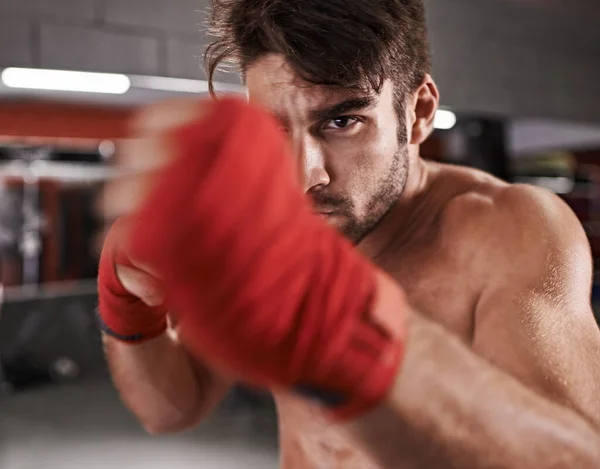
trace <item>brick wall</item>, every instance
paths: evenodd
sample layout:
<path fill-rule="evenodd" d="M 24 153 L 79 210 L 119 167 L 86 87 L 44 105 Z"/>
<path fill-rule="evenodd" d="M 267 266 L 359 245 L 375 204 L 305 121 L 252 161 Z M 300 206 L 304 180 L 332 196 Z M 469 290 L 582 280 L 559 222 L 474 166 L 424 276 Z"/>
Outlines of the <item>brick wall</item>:
<path fill-rule="evenodd" d="M 434 70 L 445 102 L 458 109 L 504 113 L 512 115 L 547 117 L 600 122 L 598 107 L 600 100 L 600 87 L 596 86 L 600 71 L 600 2 L 593 0 L 425 0 L 428 8 L 428 16 L 434 60 Z"/>
<path fill-rule="evenodd" d="M 458 110 L 526 116 L 537 116 L 600 122 L 597 106 L 600 101 L 600 88 L 596 85 L 600 72 L 600 8 L 594 0 L 561 0 L 532 2 L 523 0 L 426 0 L 435 68 L 434 73 L 442 92 L 443 104 Z M 208 0 L 0 0 L 0 67 L 11 65 L 107 71 L 195 78 L 204 78 L 199 61 L 205 41 L 200 25 L 205 18 Z M 237 82 L 235 75 L 223 75 L 223 81 Z"/>
<path fill-rule="evenodd" d="M 0 66 L 14 65 L 52 68 L 86 70 L 192 78 L 204 78 L 199 58 L 203 51 L 204 35 L 200 32 L 208 2 L 203 0 L 0 0 Z M 228 81 L 236 82 L 236 77 L 228 75 Z"/>

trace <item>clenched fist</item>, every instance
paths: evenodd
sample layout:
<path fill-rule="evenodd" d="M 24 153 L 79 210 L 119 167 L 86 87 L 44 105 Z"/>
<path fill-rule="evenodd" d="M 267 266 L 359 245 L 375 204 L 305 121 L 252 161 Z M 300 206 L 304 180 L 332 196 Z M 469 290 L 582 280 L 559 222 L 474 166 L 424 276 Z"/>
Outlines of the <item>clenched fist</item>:
<path fill-rule="evenodd" d="M 116 165 L 122 175 L 106 185 L 100 200 L 100 209 L 106 220 L 114 220 L 120 217 L 133 215 L 144 203 L 152 189 L 161 170 L 171 163 L 177 154 L 172 139 L 172 132 L 206 117 L 213 105 L 212 101 L 195 99 L 169 101 L 149 106 L 138 112 L 132 120 L 130 128 L 130 138 L 119 143 L 115 159 Z"/>

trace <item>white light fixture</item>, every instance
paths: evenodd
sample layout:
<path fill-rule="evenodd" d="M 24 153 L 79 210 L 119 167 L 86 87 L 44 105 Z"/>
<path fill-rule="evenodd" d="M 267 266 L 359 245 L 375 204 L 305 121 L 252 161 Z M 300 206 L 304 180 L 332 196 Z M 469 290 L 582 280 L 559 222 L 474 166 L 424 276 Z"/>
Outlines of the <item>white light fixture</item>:
<path fill-rule="evenodd" d="M 132 89 L 133 88 L 179 93 L 186 93 L 199 94 L 208 92 L 208 82 L 204 80 L 184 79 L 180 78 L 136 75 L 130 75 Z M 217 91 L 237 93 L 245 93 L 245 88 L 241 85 L 224 83 L 218 82 L 216 86 Z"/>
<path fill-rule="evenodd" d="M 434 119 L 434 125 L 435 129 L 444 130 L 450 130 L 456 125 L 457 119 L 456 115 L 452 112 L 447 110 L 438 110 Z"/>
<path fill-rule="evenodd" d="M 165 77 L 132 75 L 130 76 L 133 89 L 134 88 L 144 89 L 180 93 L 191 93 L 195 94 L 208 92 L 208 82 L 199 80 Z"/>
<path fill-rule="evenodd" d="M 110 94 L 121 95 L 126 93 L 131 87 L 130 79 L 126 76 L 121 74 L 97 73 L 40 69 L 12 68 L 5 68 L 0 76 L 2 82 L 5 86 L 10 88 L 72 92 Z"/>
<path fill-rule="evenodd" d="M 132 87 L 136 88 L 153 90 L 180 93 L 204 93 L 208 92 L 208 83 L 205 81 L 186 79 L 166 77 L 130 75 Z"/>

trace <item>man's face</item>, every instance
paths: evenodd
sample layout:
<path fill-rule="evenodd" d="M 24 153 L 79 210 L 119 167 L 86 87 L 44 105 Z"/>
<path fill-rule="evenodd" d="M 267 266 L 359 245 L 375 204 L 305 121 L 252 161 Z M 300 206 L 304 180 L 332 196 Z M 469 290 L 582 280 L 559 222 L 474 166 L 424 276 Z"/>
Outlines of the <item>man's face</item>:
<path fill-rule="evenodd" d="M 303 169 L 305 192 L 311 197 L 316 211 L 350 240 L 357 243 L 374 229 L 401 194 L 406 183 L 408 168 L 407 130 L 404 122 L 400 122 L 394 105 L 393 85 L 387 81 L 379 95 L 362 93 L 314 85 L 301 80 L 286 64 L 283 58 L 277 55 L 269 55 L 254 63 L 247 71 L 247 83 L 250 99 L 268 109 L 279 121 L 290 137 Z"/>

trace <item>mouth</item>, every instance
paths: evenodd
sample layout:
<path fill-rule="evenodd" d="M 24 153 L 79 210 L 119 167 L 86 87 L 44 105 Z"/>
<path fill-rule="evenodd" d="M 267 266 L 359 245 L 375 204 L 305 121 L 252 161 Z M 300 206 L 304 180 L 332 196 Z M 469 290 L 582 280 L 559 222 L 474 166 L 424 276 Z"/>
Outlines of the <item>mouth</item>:
<path fill-rule="evenodd" d="M 322 220 L 328 223 L 333 223 L 333 221 L 337 219 L 338 215 L 335 211 L 317 211 L 314 213 L 322 219 L 320 220 Z"/>
<path fill-rule="evenodd" d="M 314 213 L 319 216 L 324 217 L 329 217 L 334 215 L 336 211 L 332 210 L 315 210 Z"/>
<path fill-rule="evenodd" d="M 331 206 L 324 205 L 320 205 L 322 206 L 313 206 L 313 210 L 315 214 L 322 215 L 331 215 L 337 212 L 336 208 L 335 208 Z"/>

